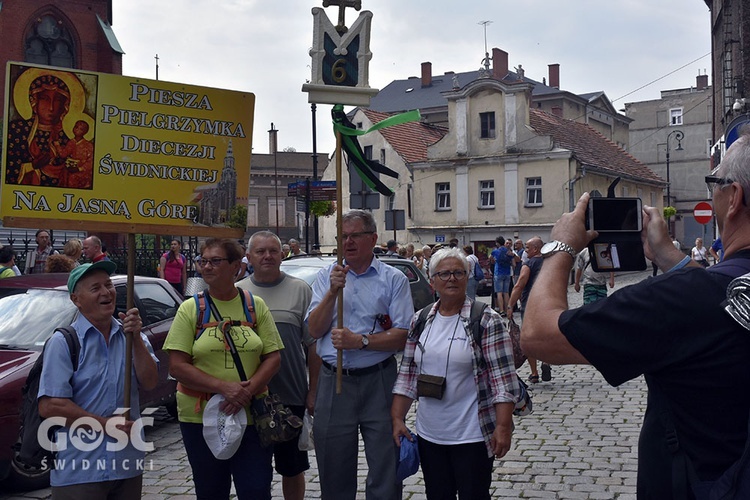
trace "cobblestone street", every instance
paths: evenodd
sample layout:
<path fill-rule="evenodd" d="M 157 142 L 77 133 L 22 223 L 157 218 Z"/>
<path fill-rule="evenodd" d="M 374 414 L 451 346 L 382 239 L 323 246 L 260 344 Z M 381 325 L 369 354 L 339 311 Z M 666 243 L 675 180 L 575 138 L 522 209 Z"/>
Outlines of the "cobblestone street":
<path fill-rule="evenodd" d="M 503 460 L 497 461 L 493 477 L 492 497 L 499 499 L 534 498 L 563 499 L 635 499 L 638 436 L 646 401 L 646 388 L 642 378 L 627 383 L 617 388 L 610 387 L 595 370 L 588 366 L 553 366 L 553 380 L 532 386 L 534 413 L 525 417 L 515 417 L 516 428 L 511 450 Z M 147 470 L 144 476 L 144 499 L 183 499 L 194 498 L 190 469 L 182 444 L 178 424 L 160 411 L 160 417 L 153 429 L 147 431 L 147 440 L 155 443 L 155 451 L 147 456 Z M 404 500 L 414 500 L 425 498 L 422 478 L 420 472 L 404 481 Z M 311 453 L 311 469 L 306 473 L 308 499 L 320 498 L 320 491 L 314 454 Z M 6 492 L 0 494 L 0 500 L 50 498 L 49 489 L 13 494 Z M 616 288 L 626 286 L 649 276 L 651 271 L 617 276 Z M 364 480 L 367 470 L 364 454 L 360 449 L 359 472 L 361 477 L 359 498 L 364 499 Z M 570 286 L 568 295 L 571 307 L 580 305 L 582 298 Z M 273 498 L 282 498 L 280 476 L 274 475 Z M 523 379 L 529 374 L 525 365 L 518 371 Z M 410 416 L 413 429 L 413 412 Z"/>

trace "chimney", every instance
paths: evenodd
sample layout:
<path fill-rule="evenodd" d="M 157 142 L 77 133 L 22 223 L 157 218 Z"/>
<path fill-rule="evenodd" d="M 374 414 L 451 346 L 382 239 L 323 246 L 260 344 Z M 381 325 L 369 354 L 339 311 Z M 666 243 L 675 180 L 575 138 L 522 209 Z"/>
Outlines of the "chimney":
<path fill-rule="evenodd" d="M 432 84 L 432 74 L 431 76 L 432 67 L 431 62 L 423 62 L 421 65 L 421 84 L 422 88 L 426 87 L 430 87 Z"/>
<path fill-rule="evenodd" d="M 269 154 L 275 154 L 278 150 L 278 146 L 277 135 L 278 129 L 275 129 L 273 123 L 271 123 L 271 129 L 267 132 L 269 132 Z"/>
<path fill-rule="evenodd" d="M 560 68 L 559 62 L 554 64 L 548 64 L 549 72 L 549 86 L 555 88 L 560 89 L 560 84 L 559 80 L 560 76 L 559 72 Z"/>
<path fill-rule="evenodd" d="M 508 73 L 508 53 L 498 48 L 492 48 L 493 74 L 493 78 L 497 80 L 503 80 Z"/>
<path fill-rule="evenodd" d="M 708 84 L 708 76 L 709 75 L 706 74 L 702 75 L 698 75 L 696 78 L 696 89 L 699 90 L 703 90 L 707 88 Z"/>

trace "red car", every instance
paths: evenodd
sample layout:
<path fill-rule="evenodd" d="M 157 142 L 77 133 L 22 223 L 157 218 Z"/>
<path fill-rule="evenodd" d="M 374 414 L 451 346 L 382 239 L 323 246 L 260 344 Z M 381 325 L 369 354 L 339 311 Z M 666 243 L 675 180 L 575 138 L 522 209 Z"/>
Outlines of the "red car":
<path fill-rule="evenodd" d="M 16 461 L 13 446 L 17 440 L 20 426 L 19 417 L 22 398 L 21 390 L 29 372 L 40 354 L 44 344 L 57 327 L 70 325 L 78 311 L 69 298 L 67 287 L 68 274 L 39 274 L 0 280 L 0 482 L 0 489 L 11 488 L 18 490 L 27 490 L 43 488 L 49 485 L 49 472 L 26 468 Z M 141 408 L 166 405 L 170 413 L 176 414 L 175 399 L 176 382 L 168 378 L 168 360 L 162 346 L 182 299 L 165 280 L 136 276 L 134 286 L 135 304 L 139 309 L 143 324 L 143 329 L 160 361 L 159 370 L 159 383 L 154 390 L 140 392 Z M 126 275 L 112 275 L 117 292 L 116 314 L 126 310 Z"/>

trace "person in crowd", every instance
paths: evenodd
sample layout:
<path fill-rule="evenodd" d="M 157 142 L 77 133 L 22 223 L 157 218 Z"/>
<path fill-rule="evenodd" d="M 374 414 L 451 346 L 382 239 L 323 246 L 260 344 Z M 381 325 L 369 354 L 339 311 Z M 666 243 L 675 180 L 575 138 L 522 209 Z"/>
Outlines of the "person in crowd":
<path fill-rule="evenodd" d="M 298 240 L 292 238 L 288 240 L 288 242 L 290 249 L 288 256 L 291 257 L 291 256 L 306 255 L 306 252 L 302 251 Z"/>
<path fill-rule="evenodd" d="M 699 237 L 695 239 L 695 246 L 691 250 L 691 257 L 699 264 L 704 267 L 708 267 L 709 263 L 707 257 L 707 249 L 703 245 L 703 239 Z"/>
<path fill-rule="evenodd" d="M 643 246 L 647 258 L 654 261 L 665 273 L 621 289 L 601 301 L 568 311 L 567 282 L 573 260 L 569 253 L 583 249 L 597 233 L 585 229 L 589 194 L 582 195 L 572 213 L 564 214 L 551 230 L 552 243 L 529 301 L 521 339 L 524 352 L 555 364 L 576 363 L 593 365 L 613 387 L 644 375 L 649 394 L 639 442 L 637 487 L 638 499 L 692 498 L 688 469 L 692 469 L 698 486 L 709 486 L 742 456 L 746 444 L 750 401 L 745 395 L 750 379 L 750 364 L 746 363 L 750 345 L 748 333 L 724 308 L 729 282 L 745 272 L 750 255 L 750 139 L 745 132 L 728 149 L 719 166 L 705 177 L 725 251 L 724 261 L 708 271 L 672 245 L 660 208 L 643 207 Z M 718 412 L 715 402 L 726 402 Z"/>
<path fill-rule="evenodd" d="M 231 327 L 229 333 L 235 341 L 247 380 L 241 381 L 238 369 L 225 349 L 224 333 L 217 326 L 224 319 L 246 321 L 243 294 L 236 288 L 234 279 L 238 271 L 243 252 L 242 246 L 234 239 L 209 238 L 200 247 L 202 277 L 208 286 L 206 300 L 211 323 L 202 331 L 196 333 L 199 299 L 185 300 L 179 308 L 163 347 L 169 354 L 170 373 L 178 382 L 177 402 L 180 428 L 192 472 L 197 499 L 229 499 L 232 480 L 238 498 L 271 499 L 272 449 L 262 447 L 249 410 L 252 399 L 267 392 L 266 386 L 279 369 L 281 361 L 279 352 L 283 345 L 271 313 L 261 297 L 254 297 L 257 324 L 255 328 L 243 324 Z M 248 423 L 238 450 L 230 459 L 222 460 L 216 459 L 203 438 L 203 414 L 207 400 L 214 394 L 221 394 L 226 400 L 219 406 L 227 415 L 245 411 Z"/>
<path fill-rule="evenodd" d="M 83 248 L 82 241 L 78 238 L 70 238 L 64 245 L 63 250 L 63 254 L 67 257 L 73 261 L 75 268 L 80 264 L 80 260 L 83 253 Z"/>
<path fill-rule="evenodd" d="M 426 261 L 423 254 L 423 250 L 421 248 L 417 248 L 414 253 L 412 260 L 420 271 L 424 273 L 426 272 Z"/>
<path fill-rule="evenodd" d="M 45 262 L 48 256 L 58 254 L 58 252 L 52 248 L 49 231 L 42 229 L 38 229 L 35 234 L 35 238 L 37 245 L 36 250 L 28 251 L 23 274 L 36 274 L 43 273 L 45 268 Z"/>
<path fill-rule="evenodd" d="M 607 297 L 607 283 L 609 283 L 609 287 L 613 288 L 615 284 L 615 277 L 614 272 L 595 272 L 592 267 L 588 246 L 577 255 L 575 266 L 575 272 L 574 287 L 576 292 L 580 293 L 582 282 L 583 286 L 583 303 L 588 304 L 602 299 Z"/>
<path fill-rule="evenodd" d="M 158 381 L 158 361 L 146 336 L 141 331 L 142 322 L 136 307 L 118 315 L 121 321 L 115 320 L 116 292 L 109 276 L 117 269 L 113 262 L 105 261 L 92 264 L 84 264 L 72 270 L 66 284 L 72 300 L 79 312 L 72 324 L 81 345 L 77 371 L 73 368 L 68 343 L 61 332 L 54 333 L 44 349 L 44 359 L 38 394 L 39 413 L 42 418 L 63 417 L 67 424 L 57 431 L 56 441 L 69 444 L 56 452 L 56 463 L 63 464 L 52 469 L 50 477 L 53 499 L 141 499 L 143 464 L 145 451 L 136 446 L 133 440 L 127 440 L 120 450 L 121 436 L 93 431 L 86 443 L 97 443 L 85 451 L 71 444 L 71 429 L 82 430 L 78 425 L 84 417 L 97 422 L 102 430 L 116 427 L 119 432 L 129 434 L 135 422 L 140 418 L 139 387 L 145 390 L 153 389 Z M 120 416 L 117 409 L 125 407 L 124 383 L 126 359 L 126 339 L 129 335 L 132 339 L 132 365 L 129 421 Z M 141 428 L 141 443 L 145 437 Z"/>
<path fill-rule="evenodd" d="M 466 294 L 471 300 L 475 300 L 478 282 L 474 274 L 475 266 L 479 264 L 478 258 L 474 253 L 471 245 L 466 245 L 463 249 L 470 266 L 468 279 L 466 289 Z"/>
<path fill-rule="evenodd" d="M 387 241 L 386 246 L 386 255 L 393 256 L 399 255 L 398 254 L 399 250 L 399 246 L 396 240 L 391 239 Z"/>
<path fill-rule="evenodd" d="M 15 265 L 15 261 L 16 253 L 12 246 L 7 245 L 0 248 L 0 279 L 5 278 L 15 277 L 16 275 L 13 269 Z"/>
<path fill-rule="evenodd" d="M 407 258 L 407 249 L 404 247 L 400 247 L 397 252 L 399 257 L 403 258 Z"/>
<path fill-rule="evenodd" d="M 269 382 L 269 388 L 272 393 L 278 394 L 282 402 L 291 409 L 294 414 L 302 418 L 306 407 L 314 415 L 315 390 L 320 368 L 320 359 L 315 352 L 315 341 L 309 334 L 304 318 L 310 303 L 312 291 L 305 281 L 288 275 L 280 270 L 282 258 L 280 239 L 271 231 L 259 231 L 250 236 L 247 245 L 247 257 L 255 272 L 250 276 L 237 283 L 237 287 L 249 290 L 255 295 L 262 297 L 271 312 L 285 347 L 281 352 L 281 369 Z M 298 438 L 274 446 L 275 469 L 282 477 L 282 488 L 285 500 L 302 500 L 305 495 L 305 471 L 309 469 L 308 452 L 299 450 Z"/>
<path fill-rule="evenodd" d="M 424 245 L 422 248 L 424 261 L 424 269 L 423 269 L 426 275 L 429 276 L 429 261 L 431 257 L 432 253 L 432 249 L 433 248 L 428 245 Z"/>
<path fill-rule="evenodd" d="M 449 240 L 449 248 L 457 248 L 458 246 L 459 241 L 457 238 L 453 238 Z"/>
<path fill-rule="evenodd" d="M 341 238 L 343 265 L 335 263 L 319 272 L 313 286 L 313 296 L 306 318 L 311 336 L 317 339 L 317 351 L 322 359 L 315 404 L 314 439 L 323 499 L 353 500 L 357 494 L 357 470 L 358 436 L 361 431 L 368 466 L 366 493 L 368 498 L 388 500 L 401 498 L 401 485 L 396 476 L 398 451 L 392 439 L 390 411 L 392 400 L 391 390 L 396 378 L 397 365 L 394 355 L 404 347 L 407 331 L 414 311 L 408 279 L 401 271 L 378 260 L 372 253 L 378 239 L 376 223 L 371 213 L 364 210 L 352 210 L 343 215 Z M 336 394 L 336 370 L 342 371 L 342 394 Z M 337 307 L 339 291 L 343 291 L 343 318 L 339 318 Z M 342 351 L 343 366 L 337 365 L 337 349 Z"/>
<path fill-rule="evenodd" d="M 714 241 L 709 249 L 710 254 L 714 259 L 714 264 L 721 262 L 724 254 L 722 240 L 721 242 L 721 237 L 717 237 L 715 241 Z"/>
<path fill-rule="evenodd" d="M 59 254 L 55 255 L 52 255 L 47 258 L 45 266 L 45 273 L 68 273 L 73 270 L 77 266 L 70 258 L 63 254 Z"/>
<path fill-rule="evenodd" d="M 441 298 L 430 309 L 423 330 L 414 333 L 415 315 L 393 391 L 394 397 L 391 412 L 394 441 L 399 444 L 400 436 L 413 440 L 405 424 L 405 417 L 414 400 L 419 399 L 416 417 L 416 432 L 426 497 L 430 499 L 457 498 L 468 500 L 489 500 L 494 458 L 502 458 L 510 449 L 513 426 L 512 417 L 515 403 L 521 396 L 520 382 L 515 374 L 511 342 L 500 316 L 489 307 L 485 307 L 480 326 L 482 330 L 481 342 L 477 343 L 469 328 L 472 301 L 466 295 L 471 263 L 459 248 L 447 248 L 433 254 L 431 283 Z M 441 398 L 421 395 L 417 387 L 420 374 L 444 377 L 445 385 Z"/>
<path fill-rule="evenodd" d="M 103 249 L 102 243 L 100 238 L 94 235 L 91 235 L 83 240 L 83 255 L 89 260 L 94 263 L 104 260 L 110 260 L 107 256 Z"/>
<path fill-rule="evenodd" d="M 182 253 L 182 245 L 179 240 L 173 239 L 170 244 L 170 250 L 162 255 L 160 259 L 159 272 L 159 277 L 166 280 L 178 293 L 182 297 L 184 294 L 187 281 L 187 262 L 186 258 Z"/>
<path fill-rule="evenodd" d="M 515 254 L 506 245 L 506 241 L 502 236 L 498 236 L 495 241 L 495 248 L 491 253 L 490 261 L 494 265 L 493 276 L 493 286 L 496 297 L 495 303 L 501 315 L 505 317 L 509 299 L 511 275 L 511 267 L 515 258 Z"/>
<path fill-rule="evenodd" d="M 405 248 L 406 248 L 406 253 L 405 257 L 409 259 L 412 259 L 414 255 L 415 248 L 413 244 L 412 243 L 408 243 Z"/>
<path fill-rule="evenodd" d="M 242 259 L 240 269 L 236 280 L 239 281 L 249 277 L 254 271 L 252 266 L 246 254 Z"/>
<path fill-rule="evenodd" d="M 540 254 L 543 243 L 540 237 L 536 236 L 528 240 L 526 244 L 526 252 L 528 259 L 522 266 L 518 279 L 512 291 L 506 312 L 507 317 L 511 318 L 513 313 L 514 304 L 520 299 L 521 303 L 521 320 L 524 321 L 526 307 L 530 292 L 535 283 L 542 265 L 542 261 Z M 530 371 L 528 381 L 533 384 L 539 383 L 540 379 L 538 369 L 537 360 L 526 353 Z M 551 368 L 549 364 L 543 362 L 541 381 L 551 381 Z"/>

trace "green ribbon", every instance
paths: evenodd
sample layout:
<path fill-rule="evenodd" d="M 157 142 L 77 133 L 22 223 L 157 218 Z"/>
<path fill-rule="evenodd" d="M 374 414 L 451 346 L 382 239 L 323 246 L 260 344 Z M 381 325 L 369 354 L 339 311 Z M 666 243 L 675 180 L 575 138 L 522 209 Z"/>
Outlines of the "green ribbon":
<path fill-rule="evenodd" d="M 411 111 L 392 116 L 374 125 L 366 130 L 359 130 L 349 121 L 343 110 L 343 105 L 335 105 L 332 111 L 334 130 L 342 135 L 342 147 L 358 175 L 369 188 L 376 191 L 385 196 L 391 196 L 394 192 L 384 184 L 374 173 L 375 172 L 398 179 L 398 173 L 376 161 L 365 158 L 360 146 L 356 137 L 391 126 L 420 120 L 421 116 L 418 110 Z"/>

